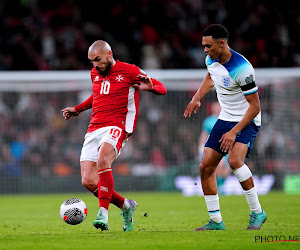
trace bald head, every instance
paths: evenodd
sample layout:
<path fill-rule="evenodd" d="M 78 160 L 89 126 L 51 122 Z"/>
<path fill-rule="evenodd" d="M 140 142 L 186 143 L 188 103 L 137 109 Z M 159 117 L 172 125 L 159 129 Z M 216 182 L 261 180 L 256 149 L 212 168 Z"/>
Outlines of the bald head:
<path fill-rule="evenodd" d="M 106 42 L 102 40 L 98 40 L 94 42 L 89 48 L 88 52 L 91 53 L 98 53 L 100 52 L 102 54 L 107 54 L 110 50 L 111 52 L 111 48 L 110 45 Z"/>
<path fill-rule="evenodd" d="M 112 51 L 110 45 L 106 42 L 102 40 L 96 40 L 89 48 L 88 53 L 88 57 L 91 62 L 101 75 L 106 75 L 112 66 L 116 63 L 113 57 Z"/>

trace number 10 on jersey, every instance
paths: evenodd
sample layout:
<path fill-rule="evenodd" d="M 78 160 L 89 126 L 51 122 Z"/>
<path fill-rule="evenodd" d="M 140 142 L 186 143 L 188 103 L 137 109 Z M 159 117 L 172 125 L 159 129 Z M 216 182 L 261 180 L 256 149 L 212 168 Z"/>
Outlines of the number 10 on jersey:
<path fill-rule="evenodd" d="M 106 80 L 101 83 L 101 87 L 100 94 L 108 94 L 110 89 L 110 82 L 107 80 Z"/>

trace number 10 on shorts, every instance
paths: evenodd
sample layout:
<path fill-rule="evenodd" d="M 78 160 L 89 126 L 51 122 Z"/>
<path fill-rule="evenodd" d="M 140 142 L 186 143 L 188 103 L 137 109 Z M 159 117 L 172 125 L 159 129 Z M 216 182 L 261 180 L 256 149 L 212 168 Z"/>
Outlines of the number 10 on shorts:
<path fill-rule="evenodd" d="M 112 137 L 112 139 L 116 140 L 121 135 L 121 131 L 119 129 L 113 128 L 110 130 L 110 133 Z"/>

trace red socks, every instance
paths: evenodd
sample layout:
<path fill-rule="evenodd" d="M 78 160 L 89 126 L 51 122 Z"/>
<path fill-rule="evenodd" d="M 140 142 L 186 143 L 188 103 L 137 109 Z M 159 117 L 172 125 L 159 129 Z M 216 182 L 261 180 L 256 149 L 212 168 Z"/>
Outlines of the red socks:
<path fill-rule="evenodd" d="M 120 195 L 114 190 L 113 190 L 112 194 L 111 203 L 115 205 L 119 208 L 122 209 L 124 204 L 125 198 Z"/>
<path fill-rule="evenodd" d="M 119 208 L 122 209 L 125 201 L 125 198 L 120 195 L 114 190 L 112 191 L 112 195 L 110 203 L 114 204 L 115 205 Z M 99 198 L 98 195 L 98 185 L 94 190 L 90 190 L 93 194 L 95 196 L 98 198 Z"/>
<path fill-rule="evenodd" d="M 91 191 L 93 194 L 99 198 L 99 203 L 100 207 L 104 207 L 104 208 L 108 209 L 109 205 L 109 203 L 111 203 L 122 209 L 122 208 L 124 204 L 125 198 L 120 195 L 113 189 L 114 183 L 114 181 L 112 173 L 111 168 L 106 168 L 108 169 L 99 170 L 98 172 L 99 178 L 98 187 L 95 188 L 95 190 Z"/>
<path fill-rule="evenodd" d="M 111 201 L 112 195 L 113 193 L 114 181 L 111 168 L 105 168 L 107 169 L 102 169 L 98 171 L 99 179 L 98 186 L 98 190 L 99 206 L 102 207 L 103 207 L 108 210 L 109 205 Z"/>

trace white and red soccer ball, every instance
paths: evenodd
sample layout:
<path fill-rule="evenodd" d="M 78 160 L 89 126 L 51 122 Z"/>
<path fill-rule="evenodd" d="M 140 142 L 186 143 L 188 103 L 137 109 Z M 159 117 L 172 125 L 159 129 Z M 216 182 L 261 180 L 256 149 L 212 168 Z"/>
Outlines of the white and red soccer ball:
<path fill-rule="evenodd" d="M 62 219 L 68 224 L 72 225 L 76 225 L 82 223 L 85 219 L 87 215 L 87 208 L 85 203 L 81 200 L 77 198 L 70 198 L 63 202 L 60 207 L 60 214 Z"/>

